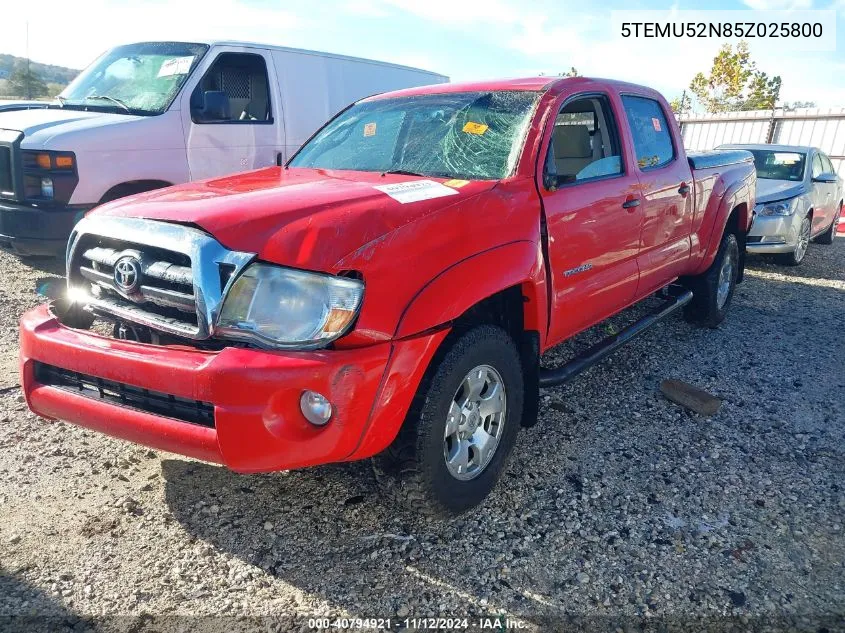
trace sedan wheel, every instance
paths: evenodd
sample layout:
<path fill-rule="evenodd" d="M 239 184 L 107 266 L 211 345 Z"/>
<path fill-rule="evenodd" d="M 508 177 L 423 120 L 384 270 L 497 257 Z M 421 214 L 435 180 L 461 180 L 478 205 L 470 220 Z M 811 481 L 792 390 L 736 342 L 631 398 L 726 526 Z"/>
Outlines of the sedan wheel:
<path fill-rule="evenodd" d="M 811 229 L 811 221 L 809 217 L 805 217 L 802 222 L 800 230 L 798 244 L 794 253 L 795 264 L 800 263 L 803 259 L 807 252 L 810 239 Z"/>

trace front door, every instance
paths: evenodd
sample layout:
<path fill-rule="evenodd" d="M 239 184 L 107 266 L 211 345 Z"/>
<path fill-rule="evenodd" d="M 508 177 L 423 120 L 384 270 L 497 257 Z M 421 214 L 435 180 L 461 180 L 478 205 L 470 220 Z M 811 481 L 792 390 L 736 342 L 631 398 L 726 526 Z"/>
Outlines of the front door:
<path fill-rule="evenodd" d="M 549 136 L 541 189 L 548 234 L 552 303 L 549 341 L 552 345 L 606 318 L 632 302 L 638 282 L 637 253 L 642 220 L 642 209 L 637 176 L 630 163 L 630 154 L 623 151 L 618 124 L 619 99 L 616 95 L 598 93 L 568 98 L 560 109 Z"/>
<path fill-rule="evenodd" d="M 270 80 L 275 77 L 272 56 L 262 50 L 235 48 L 221 49 L 208 59 L 204 67 L 197 72 L 194 85 L 186 87 L 182 97 L 181 107 L 188 163 L 192 180 L 214 177 L 278 164 L 279 153 L 283 151 L 284 141 L 278 82 Z"/>

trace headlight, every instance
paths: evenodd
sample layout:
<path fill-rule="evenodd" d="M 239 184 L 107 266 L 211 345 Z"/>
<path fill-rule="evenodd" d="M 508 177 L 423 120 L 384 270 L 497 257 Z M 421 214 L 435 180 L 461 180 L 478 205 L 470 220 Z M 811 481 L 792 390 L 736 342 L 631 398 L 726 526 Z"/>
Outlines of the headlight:
<path fill-rule="evenodd" d="M 364 283 L 358 280 L 296 270 L 268 264 L 254 263 L 236 279 L 226 296 L 215 329 L 216 334 L 224 338 L 247 340 L 267 348 L 311 348 L 322 347 L 345 333 L 358 313 L 363 295 Z"/>
<path fill-rule="evenodd" d="M 763 204 L 759 212 L 761 215 L 768 216 L 787 216 L 792 215 L 795 209 L 795 204 L 797 198 L 792 199 L 768 203 Z"/>

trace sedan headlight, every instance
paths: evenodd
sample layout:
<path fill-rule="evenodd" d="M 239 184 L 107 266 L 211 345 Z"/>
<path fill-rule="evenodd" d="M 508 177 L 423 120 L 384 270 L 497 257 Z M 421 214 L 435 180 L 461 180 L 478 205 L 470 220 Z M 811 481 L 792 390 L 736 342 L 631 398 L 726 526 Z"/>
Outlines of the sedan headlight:
<path fill-rule="evenodd" d="M 759 212 L 761 215 L 768 216 L 789 216 L 793 214 L 795 210 L 795 204 L 797 197 L 792 199 L 767 203 L 763 204 Z"/>
<path fill-rule="evenodd" d="M 364 284 L 359 280 L 303 271 L 262 263 L 253 263 L 236 279 L 226 296 L 215 329 L 217 335 L 226 338 L 249 341 L 266 348 L 307 349 L 325 346 L 345 333 L 356 317 L 363 297 Z"/>

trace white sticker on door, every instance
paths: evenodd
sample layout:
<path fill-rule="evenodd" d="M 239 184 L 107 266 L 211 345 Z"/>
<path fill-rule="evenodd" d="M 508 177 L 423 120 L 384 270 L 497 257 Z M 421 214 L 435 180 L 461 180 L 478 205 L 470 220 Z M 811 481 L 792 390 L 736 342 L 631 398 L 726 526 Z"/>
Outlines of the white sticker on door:
<path fill-rule="evenodd" d="M 459 192 L 440 183 L 429 180 L 418 180 L 399 183 L 376 186 L 374 188 L 386 194 L 392 198 L 403 204 L 459 194 Z"/>

